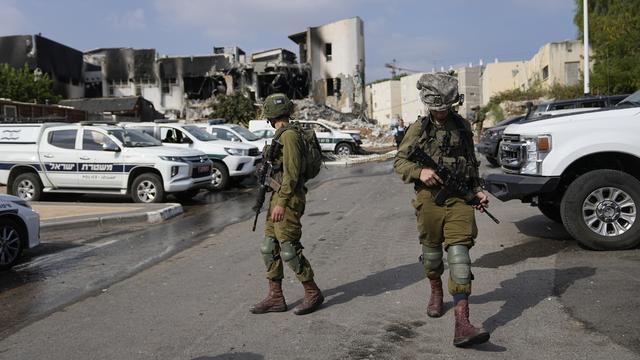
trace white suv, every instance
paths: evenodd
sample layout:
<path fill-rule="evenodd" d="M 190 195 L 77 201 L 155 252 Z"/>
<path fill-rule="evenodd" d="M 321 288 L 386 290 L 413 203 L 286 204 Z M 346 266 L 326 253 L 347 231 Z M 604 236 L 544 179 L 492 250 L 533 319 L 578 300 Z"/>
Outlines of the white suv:
<path fill-rule="evenodd" d="M 211 184 L 211 189 L 218 190 L 226 188 L 232 179 L 240 180 L 251 175 L 255 172 L 256 166 L 262 159 L 261 154 L 256 146 L 239 142 L 220 140 L 197 125 L 162 121 L 141 123 L 121 123 L 125 128 L 138 129 L 162 141 L 163 145 L 188 149 L 196 149 L 205 153 L 213 163 L 213 176 Z"/>
<path fill-rule="evenodd" d="M 8 192 L 26 200 L 40 200 L 42 193 L 115 194 L 130 194 L 134 201 L 144 203 L 163 202 L 167 193 L 173 193 L 180 197 L 192 197 L 201 189 L 207 187 L 211 181 L 212 164 L 203 152 L 192 149 L 178 149 L 165 147 L 157 140 L 141 132 L 116 126 L 85 124 L 0 124 L 0 184 L 6 184 Z"/>
<path fill-rule="evenodd" d="M 247 129 L 237 124 L 197 124 L 216 137 L 217 139 L 254 145 L 261 151 L 267 143 L 271 143 L 267 139 L 261 138 Z"/>
<path fill-rule="evenodd" d="M 0 194 L 0 270 L 6 270 L 11 268 L 19 259 L 24 249 L 33 248 L 39 244 L 40 220 L 38 213 L 32 210 L 26 200 L 20 199 L 15 196 Z"/>

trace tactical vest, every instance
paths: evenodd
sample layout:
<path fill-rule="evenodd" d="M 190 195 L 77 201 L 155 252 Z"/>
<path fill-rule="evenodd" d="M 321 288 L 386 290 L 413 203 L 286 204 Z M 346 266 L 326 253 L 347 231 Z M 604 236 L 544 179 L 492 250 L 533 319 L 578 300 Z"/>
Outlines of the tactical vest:
<path fill-rule="evenodd" d="M 275 155 L 275 159 L 273 162 L 273 170 L 272 177 L 277 183 L 282 184 L 284 170 L 283 165 L 283 151 L 281 150 Z M 295 123 L 289 123 L 284 127 L 278 130 L 275 135 L 273 141 L 279 141 L 279 137 L 285 130 L 292 129 L 296 129 L 299 125 Z M 300 190 L 304 189 L 304 179 L 302 178 L 302 174 L 298 174 L 299 180 L 297 186 L 295 190 Z M 263 152 L 263 156 L 267 156 L 270 146 L 271 145 L 265 145 Z M 305 164 L 301 164 L 301 171 L 302 173 L 302 168 Z M 300 159 L 303 161 L 305 159 Z M 299 140 L 302 141 L 302 139 Z"/>
<path fill-rule="evenodd" d="M 473 147 L 473 143 L 469 141 L 469 130 L 464 125 L 464 119 L 460 118 L 454 119 L 455 114 L 451 114 L 441 127 L 432 122 L 418 139 L 417 144 L 420 148 L 432 157 L 438 164 L 443 165 L 451 171 L 459 176 L 465 177 L 469 181 L 479 177 L 473 148 L 469 149 L 469 146 Z M 425 117 L 422 121 L 431 121 L 430 117 Z"/>

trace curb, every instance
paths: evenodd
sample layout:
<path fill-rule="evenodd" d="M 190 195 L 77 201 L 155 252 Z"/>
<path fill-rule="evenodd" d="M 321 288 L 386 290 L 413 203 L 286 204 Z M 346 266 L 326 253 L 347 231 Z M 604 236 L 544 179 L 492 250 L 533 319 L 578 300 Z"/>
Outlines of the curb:
<path fill-rule="evenodd" d="M 345 158 L 334 161 L 323 163 L 327 166 L 347 166 L 361 164 L 370 162 L 383 161 L 394 158 L 397 152 L 394 151 L 389 153 L 372 155 L 349 157 Z"/>
<path fill-rule="evenodd" d="M 182 214 L 184 211 L 181 205 L 176 203 L 167 203 L 167 207 L 157 210 L 140 213 L 125 213 L 90 217 L 82 219 L 66 220 L 57 221 L 45 224 L 41 224 L 40 229 L 50 231 L 74 229 L 89 227 L 98 227 L 109 226 L 119 224 L 129 224 L 138 222 L 154 224 L 162 222 Z"/>

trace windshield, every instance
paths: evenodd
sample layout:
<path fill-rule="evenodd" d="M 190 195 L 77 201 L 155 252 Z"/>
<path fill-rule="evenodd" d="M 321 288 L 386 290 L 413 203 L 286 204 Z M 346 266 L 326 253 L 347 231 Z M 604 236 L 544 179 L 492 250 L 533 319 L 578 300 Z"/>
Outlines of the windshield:
<path fill-rule="evenodd" d="M 640 91 L 636 91 L 636 92 L 630 95 L 616 105 L 616 107 L 631 107 L 640 106 Z"/>
<path fill-rule="evenodd" d="M 161 142 L 153 137 L 138 130 L 132 129 L 108 129 L 108 134 L 113 136 L 117 138 L 125 147 L 141 147 L 162 146 Z"/>
<path fill-rule="evenodd" d="M 200 141 L 213 141 L 217 140 L 217 138 L 203 129 L 197 126 L 191 125 L 185 125 L 187 126 L 183 126 L 183 129 Z"/>
<path fill-rule="evenodd" d="M 232 127 L 231 125 L 231 129 L 238 133 L 239 135 L 249 141 L 255 141 L 260 139 L 259 137 L 245 128 L 237 125 L 233 125 Z"/>

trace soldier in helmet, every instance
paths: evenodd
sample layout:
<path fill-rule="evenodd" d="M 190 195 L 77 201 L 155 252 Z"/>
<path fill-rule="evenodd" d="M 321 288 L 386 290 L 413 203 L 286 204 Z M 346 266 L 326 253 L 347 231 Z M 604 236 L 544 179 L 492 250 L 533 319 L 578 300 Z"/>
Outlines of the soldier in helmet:
<path fill-rule="evenodd" d="M 488 341 L 489 333 L 482 329 L 474 327 L 469 321 L 469 307 L 468 298 L 471 292 L 471 282 L 473 278 L 470 267 L 469 249 L 473 246 L 477 231 L 475 220 L 474 208 L 462 199 L 454 196 L 448 198 L 442 206 L 438 206 L 434 201 L 435 196 L 441 188 L 441 180 L 433 169 L 423 167 L 407 159 L 411 146 L 419 146 L 438 163 L 445 166 L 451 171 L 466 178 L 483 206 L 489 202 L 482 189 L 478 172 L 478 163 L 474 155 L 472 134 L 470 124 L 450 108 L 459 101 L 457 78 L 444 73 L 430 73 L 422 76 L 417 84 L 422 102 L 428 107 L 428 115 L 410 126 L 401 144 L 394 163 L 395 171 L 400 174 L 404 182 L 414 184 L 416 196 L 412 203 L 416 211 L 418 232 L 422 250 L 421 258 L 425 273 L 430 282 L 431 294 L 427 308 L 427 315 L 431 317 L 439 317 L 443 315 L 443 286 L 441 278 L 444 271 L 443 250 L 447 252 L 447 259 L 449 266 L 448 289 L 454 300 L 455 331 L 453 345 L 463 347 Z M 480 204 L 477 209 L 482 211 Z"/>
<path fill-rule="evenodd" d="M 285 94 L 277 93 L 265 98 L 263 115 L 276 130 L 273 141 L 278 141 L 282 146 L 282 150 L 276 156 L 273 178 L 280 186 L 272 191 L 265 229 L 265 237 L 260 248 L 267 271 L 267 278 L 269 282 L 269 291 L 266 298 L 251 308 L 251 312 L 255 314 L 287 311 L 287 305 L 282 291 L 283 261 L 292 269 L 304 288 L 304 301 L 294 309 L 294 314 L 301 315 L 313 312 L 323 303 L 324 298 L 314 279 L 314 273 L 309 262 L 303 254 L 303 247 L 300 241 L 302 233 L 301 217 L 305 209 L 307 189 L 304 184 L 302 169 L 304 165 L 304 148 L 299 124 L 289 122 L 293 109 L 293 104 Z"/>

